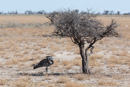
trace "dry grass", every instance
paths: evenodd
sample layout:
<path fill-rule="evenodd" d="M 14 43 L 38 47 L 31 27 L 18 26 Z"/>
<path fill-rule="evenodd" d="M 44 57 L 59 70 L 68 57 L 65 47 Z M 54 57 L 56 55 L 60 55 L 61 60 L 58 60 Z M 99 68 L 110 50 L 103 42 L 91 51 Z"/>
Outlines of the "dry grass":
<path fill-rule="evenodd" d="M 66 64 L 66 69 L 71 69 L 72 68 L 72 64 L 70 62 L 67 66 Z"/>
<path fill-rule="evenodd" d="M 73 65 L 77 66 L 81 66 L 82 64 L 82 58 L 78 57 L 79 58 L 75 58 L 72 62 Z"/>
<path fill-rule="evenodd" d="M 19 77 L 18 79 L 9 83 L 8 85 L 12 87 L 29 87 L 33 86 L 33 84 L 30 78 L 28 77 Z"/>
<path fill-rule="evenodd" d="M 69 45 L 65 45 L 64 50 L 69 51 L 73 51 L 72 48 L 72 46 L 68 44 Z"/>
<path fill-rule="evenodd" d="M 63 60 L 62 63 L 62 65 L 66 66 L 67 65 L 72 62 L 68 60 Z"/>
<path fill-rule="evenodd" d="M 5 85 L 6 85 L 7 81 L 7 80 L 0 79 L 0 86 Z"/>
<path fill-rule="evenodd" d="M 55 52 L 58 51 L 60 51 L 60 47 L 53 44 L 50 46 L 50 49 Z"/>
<path fill-rule="evenodd" d="M 129 56 L 128 55 L 125 59 L 125 64 L 129 65 L 130 67 L 130 53 Z"/>
<path fill-rule="evenodd" d="M 55 84 L 51 82 L 50 83 L 42 82 L 38 82 L 36 83 L 35 83 L 34 87 L 57 87 L 58 84 Z"/>
<path fill-rule="evenodd" d="M 128 52 L 126 51 L 116 51 L 118 52 L 114 52 L 116 56 L 127 56 Z"/>
<path fill-rule="evenodd" d="M 67 82 L 66 84 L 65 82 L 65 87 L 86 87 L 85 84 L 81 83 L 73 82 Z"/>
<path fill-rule="evenodd" d="M 70 78 L 67 76 L 59 76 L 58 79 L 57 83 L 66 83 L 70 81 Z"/>
<path fill-rule="evenodd" d="M 118 48 L 114 46 L 112 46 L 112 48 L 111 46 L 109 50 L 113 52 L 114 54 L 118 49 Z"/>
<path fill-rule="evenodd" d="M 48 44 L 46 41 L 43 43 L 38 43 L 38 46 L 40 46 L 40 48 L 45 48 L 49 45 Z"/>
<path fill-rule="evenodd" d="M 61 63 L 59 59 L 54 59 L 55 62 L 54 63 L 52 66 L 57 67 L 59 64 L 60 66 L 60 62 Z"/>
<path fill-rule="evenodd" d="M 98 84 L 100 86 L 119 86 L 119 85 L 116 81 L 109 79 L 105 77 L 101 77 L 103 78 L 99 79 Z"/>
<path fill-rule="evenodd" d="M 21 60 L 18 58 L 12 58 L 8 60 L 4 63 L 7 65 L 17 65 Z"/>
<path fill-rule="evenodd" d="M 47 55 L 56 56 L 52 50 L 51 52 L 45 54 Z"/>
<path fill-rule="evenodd" d="M 87 78 L 85 75 L 81 74 L 76 74 L 78 75 L 74 75 L 74 78 L 80 81 L 85 80 L 85 78 Z"/>
<path fill-rule="evenodd" d="M 43 15 L 44 16 L 34 15 L 8 15 L 4 16 L 6 15 L 1 15 L 0 18 L 1 23 L 10 22 L 24 23 L 37 23 L 35 22 L 40 23 L 44 23 L 48 21 L 50 21 Z M 5 20 L 6 20 L 6 21 L 5 22 Z"/>
<path fill-rule="evenodd" d="M 74 51 L 74 54 L 80 54 L 79 49 L 74 49 L 73 53 Z"/>
<path fill-rule="evenodd" d="M 98 60 L 96 59 L 102 59 L 102 56 L 104 55 L 98 54 L 94 55 L 91 55 L 89 58 L 89 65 L 92 66 L 99 66 L 100 64 Z"/>
<path fill-rule="evenodd" d="M 106 60 L 110 63 L 108 64 L 124 64 L 125 63 L 125 59 L 123 58 L 119 58 L 116 56 L 112 56 Z"/>
<path fill-rule="evenodd" d="M 100 52 L 102 50 L 99 48 L 95 47 L 93 50 L 93 52 Z"/>
<path fill-rule="evenodd" d="M 124 77 L 124 76 L 120 74 L 113 74 L 112 77 L 114 80 L 119 80 L 120 79 L 121 80 L 122 79 L 123 81 Z"/>
<path fill-rule="evenodd" d="M 57 44 L 63 44 L 64 42 L 64 40 L 59 38 L 54 38 L 53 37 L 52 42 L 55 42 Z"/>
<path fill-rule="evenodd" d="M 0 38 L 0 42 L 3 42 L 4 40 L 4 38 Z"/>
<path fill-rule="evenodd" d="M 130 76 L 129 72 L 130 60 L 130 34 L 129 36 L 130 29 L 130 25 L 129 21 L 130 17 L 102 17 L 98 17 L 98 19 L 102 20 L 106 26 L 109 22 L 110 24 L 110 19 L 113 18 L 117 20 L 117 22 L 120 22 L 120 26 L 116 29 L 121 33 L 122 37 L 118 38 L 111 37 L 102 39 L 103 40 L 99 41 L 94 45 L 95 47 L 93 51 L 94 52 L 89 58 L 90 71 L 95 72 L 95 73 L 89 77 L 83 74 L 74 74 L 77 73 L 81 73 L 82 59 L 78 57 L 72 60 L 66 60 L 58 59 L 59 55 L 55 55 L 57 51 L 62 51 L 60 55 L 62 56 L 67 57 L 67 56 L 71 57 L 79 55 L 79 50 L 78 46 L 72 43 L 70 39 L 71 38 L 61 38 L 57 36 L 51 36 L 54 29 L 54 27 L 50 26 L 46 26 L 42 23 L 48 22 L 48 19 L 45 18 L 45 16 L 35 15 L 9 15 L 3 16 L 5 15 L 0 15 L 0 23 L 1 23 L 6 26 L 2 30 L 1 28 L 0 37 L 0 51 L 1 49 L 0 56 L 0 69 L 1 67 L 0 73 L 1 71 L 0 77 L 5 79 L 0 79 L 0 85 L 2 86 L 19 87 L 38 87 L 42 86 L 49 87 L 81 87 L 104 86 L 127 86 L 124 84 L 129 84 L 129 79 L 128 79 Z M 43 70 L 39 69 L 35 70 L 32 69 L 32 64 L 39 62 L 42 59 L 48 55 L 52 55 L 54 58 L 54 63 L 53 65 L 49 67 L 49 76 L 44 75 L 44 74 Z M 64 54 L 64 51 L 74 52 L 74 54 Z M 12 72 L 9 72 L 9 68 L 11 68 Z M 23 75 L 19 74 L 23 72 Z M 10 80 L 6 80 L 7 77 Z M 21 26 L 24 24 L 23 28 Z M 16 74 L 14 76 L 14 73 L 18 73 Z M 128 27 L 124 26 L 128 25 Z M 111 73 L 115 72 L 115 74 Z M 42 26 L 40 25 L 43 24 Z M 95 81 L 90 81 L 93 80 Z"/>
<path fill-rule="evenodd" d="M 15 58 L 11 58 L 9 59 L 4 63 L 7 65 L 17 65 L 21 62 L 26 62 L 35 60 L 31 57 L 33 56 L 25 55 L 26 56 L 22 55 L 22 56 L 23 57 L 19 56 Z"/>

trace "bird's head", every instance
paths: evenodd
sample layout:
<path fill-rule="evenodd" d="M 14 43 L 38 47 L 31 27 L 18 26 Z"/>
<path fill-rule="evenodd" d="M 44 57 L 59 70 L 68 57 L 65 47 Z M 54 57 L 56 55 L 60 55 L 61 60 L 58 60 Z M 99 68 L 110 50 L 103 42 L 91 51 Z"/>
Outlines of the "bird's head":
<path fill-rule="evenodd" d="M 51 57 L 53 56 L 46 56 L 47 60 L 50 61 L 48 65 L 49 66 L 53 64 L 54 62 L 53 58 Z"/>
<path fill-rule="evenodd" d="M 45 57 L 49 60 L 52 60 L 53 62 L 53 60 L 52 56 L 47 56 Z"/>

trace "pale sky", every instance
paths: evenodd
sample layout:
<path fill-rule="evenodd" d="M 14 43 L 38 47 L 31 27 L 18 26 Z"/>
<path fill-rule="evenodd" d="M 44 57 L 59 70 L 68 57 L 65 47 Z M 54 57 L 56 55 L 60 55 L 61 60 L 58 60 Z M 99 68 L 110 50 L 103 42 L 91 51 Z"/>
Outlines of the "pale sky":
<path fill-rule="evenodd" d="M 0 0 L 0 12 L 8 13 L 6 12 L 11 11 L 16 11 L 17 9 L 18 13 L 23 13 L 27 10 L 37 11 L 44 10 L 47 12 L 49 12 L 61 10 L 70 8 L 71 9 L 78 9 L 80 11 L 87 11 L 87 8 L 90 9 L 92 8 L 94 11 L 103 13 L 105 9 L 106 10 L 112 11 L 113 10 L 115 12 L 120 11 L 121 13 L 125 13 L 130 12 L 130 0 Z"/>

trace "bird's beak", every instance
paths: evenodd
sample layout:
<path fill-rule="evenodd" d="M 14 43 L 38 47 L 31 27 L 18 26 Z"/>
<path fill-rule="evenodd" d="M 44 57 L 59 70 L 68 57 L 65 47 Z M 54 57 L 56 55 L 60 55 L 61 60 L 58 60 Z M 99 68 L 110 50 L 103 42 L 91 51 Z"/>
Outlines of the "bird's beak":
<path fill-rule="evenodd" d="M 35 66 L 37 64 L 33 64 L 30 66 Z"/>

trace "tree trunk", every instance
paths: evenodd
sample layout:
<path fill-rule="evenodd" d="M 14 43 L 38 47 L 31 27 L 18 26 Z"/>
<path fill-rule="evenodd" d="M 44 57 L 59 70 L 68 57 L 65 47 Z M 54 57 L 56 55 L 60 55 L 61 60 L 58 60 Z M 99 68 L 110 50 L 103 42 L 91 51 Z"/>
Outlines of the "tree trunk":
<path fill-rule="evenodd" d="M 80 50 L 80 54 L 82 58 L 82 69 L 83 73 L 90 74 L 89 65 L 88 66 L 89 60 L 87 54 L 85 54 L 84 45 L 85 44 L 80 44 L 79 46 Z"/>

